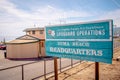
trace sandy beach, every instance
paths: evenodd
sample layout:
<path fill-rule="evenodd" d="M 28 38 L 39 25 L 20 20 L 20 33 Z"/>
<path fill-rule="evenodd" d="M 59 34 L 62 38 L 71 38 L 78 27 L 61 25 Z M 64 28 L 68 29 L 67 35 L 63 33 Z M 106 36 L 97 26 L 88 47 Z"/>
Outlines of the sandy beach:
<path fill-rule="evenodd" d="M 95 63 L 93 62 L 83 62 L 83 63 L 76 66 L 70 69 L 63 72 L 58 75 L 58 80 L 95 80 Z M 100 63 L 99 64 L 99 80 L 120 80 L 120 61 L 116 61 L 116 58 L 120 56 L 120 50 L 119 50 L 120 48 L 116 48 L 118 49 L 114 50 L 113 60 L 112 64 Z M 51 77 L 47 80 L 54 80 L 54 77 Z"/>

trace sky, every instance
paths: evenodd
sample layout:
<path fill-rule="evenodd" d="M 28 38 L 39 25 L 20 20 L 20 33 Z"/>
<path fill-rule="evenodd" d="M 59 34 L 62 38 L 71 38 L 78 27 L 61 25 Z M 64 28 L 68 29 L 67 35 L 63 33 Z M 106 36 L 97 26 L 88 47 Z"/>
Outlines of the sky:
<path fill-rule="evenodd" d="M 65 24 L 81 22 L 93 21 L 100 20 L 109 19 L 113 19 L 114 25 L 117 25 L 115 26 L 120 27 L 120 0 L 0 0 L 0 41 L 4 39 L 4 38 L 8 40 L 14 39 L 20 36 L 25 35 L 25 32 L 23 32 L 24 29 L 29 28 L 40 27 L 44 27 L 47 25 L 61 24 Z"/>

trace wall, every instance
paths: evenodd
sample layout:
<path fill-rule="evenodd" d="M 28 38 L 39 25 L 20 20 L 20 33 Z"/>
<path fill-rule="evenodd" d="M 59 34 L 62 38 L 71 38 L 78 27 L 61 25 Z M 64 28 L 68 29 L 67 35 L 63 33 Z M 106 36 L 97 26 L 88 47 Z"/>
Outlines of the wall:
<path fill-rule="evenodd" d="M 8 44 L 7 47 L 7 58 L 34 58 L 38 57 L 39 53 L 39 42 L 35 42 L 37 43 L 22 44 Z"/>
<path fill-rule="evenodd" d="M 45 35 L 44 30 L 40 30 L 43 31 L 43 35 L 42 33 L 41 35 L 39 30 L 36 30 L 34 35 L 33 33 L 32 35 L 32 31 L 26 32 L 28 35 L 34 36 L 40 39 L 45 39 Z"/>

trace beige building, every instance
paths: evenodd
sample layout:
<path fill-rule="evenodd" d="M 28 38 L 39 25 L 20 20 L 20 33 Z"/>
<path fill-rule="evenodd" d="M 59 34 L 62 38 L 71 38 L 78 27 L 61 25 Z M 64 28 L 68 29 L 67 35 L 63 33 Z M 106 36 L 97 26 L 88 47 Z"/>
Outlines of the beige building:
<path fill-rule="evenodd" d="M 34 36 L 35 37 L 39 39 L 40 39 L 40 43 L 41 51 L 40 49 L 42 56 L 44 54 L 45 57 L 45 32 L 44 28 L 40 28 L 39 27 L 35 28 L 28 28 L 23 31 L 26 32 L 26 35 Z"/>
<path fill-rule="evenodd" d="M 40 46 L 39 42 L 40 40 L 39 39 L 28 35 L 23 35 L 25 36 L 22 36 L 18 38 L 16 38 L 16 39 L 11 41 L 7 43 L 7 58 L 10 59 L 20 59 L 23 58 L 21 59 L 26 58 L 37 58 L 41 56 Z"/>
<path fill-rule="evenodd" d="M 26 35 L 30 35 L 36 37 L 40 39 L 44 39 L 43 40 L 45 39 L 45 35 L 44 28 L 38 28 L 40 27 L 36 28 L 28 28 L 23 31 L 26 32 Z"/>
<path fill-rule="evenodd" d="M 26 35 L 20 37 L 15 39 L 16 40 L 11 41 L 7 43 L 7 58 L 18 58 L 16 59 L 21 58 L 33 58 L 42 57 L 46 56 L 45 51 L 45 45 L 44 47 L 45 43 L 44 45 L 45 41 L 45 35 L 44 28 L 28 28 L 23 31 L 26 32 Z"/>
<path fill-rule="evenodd" d="M 40 39 L 40 44 L 41 50 L 40 50 L 42 55 L 46 56 L 45 55 L 45 32 L 44 28 L 38 28 L 40 27 L 36 28 L 28 28 L 23 31 L 26 32 L 26 35 L 34 36 L 35 37 L 39 39 Z"/>

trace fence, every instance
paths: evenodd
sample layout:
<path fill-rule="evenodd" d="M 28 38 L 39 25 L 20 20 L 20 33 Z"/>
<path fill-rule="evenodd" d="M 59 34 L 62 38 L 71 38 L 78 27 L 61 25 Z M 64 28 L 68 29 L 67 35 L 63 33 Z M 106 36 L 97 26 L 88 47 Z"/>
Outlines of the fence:
<path fill-rule="evenodd" d="M 117 39 L 113 41 L 114 45 L 112 46 L 115 48 L 120 46 L 120 38 Z"/>
<path fill-rule="evenodd" d="M 53 76 L 54 72 L 54 59 L 52 58 L 46 58 L 42 59 L 42 60 L 29 63 L 15 66 L 10 67 L 2 69 L 0 69 L 0 73 L 3 73 L 0 75 L 0 79 L 3 80 L 35 80 L 39 78 L 43 78 L 45 79 L 51 76 Z M 58 68 L 59 72 L 61 72 L 69 68 L 71 68 L 76 64 L 81 62 L 82 61 L 78 60 L 67 59 L 60 58 L 56 61 L 58 61 Z"/>
<path fill-rule="evenodd" d="M 0 69 L 0 74 L 1 72 L 0 77 L 0 79 L 3 80 L 35 80 L 39 78 L 42 78 L 47 79 L 48 76 L 54 73 L 54 62 L 53 58 L 44 58 L 44 59 L 37 61 L 25 64 L 14 66 L 2 69 Z M 75 64 L 80 63 L 82 62 L 79 60 L 66 59 L 60 58 L 56 61 L 58 61 L 58 68 L 59 72 L 61 72 L 65 70 L 67 69 L 65 68 L 72 68 Z M 119 47 L 120 47 L 120 43 L 119 42 L 115 42 L 114 40 L 114 48 Z"/>

